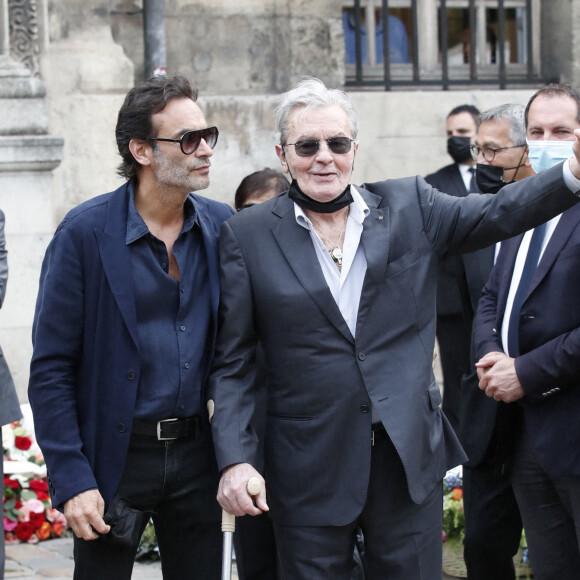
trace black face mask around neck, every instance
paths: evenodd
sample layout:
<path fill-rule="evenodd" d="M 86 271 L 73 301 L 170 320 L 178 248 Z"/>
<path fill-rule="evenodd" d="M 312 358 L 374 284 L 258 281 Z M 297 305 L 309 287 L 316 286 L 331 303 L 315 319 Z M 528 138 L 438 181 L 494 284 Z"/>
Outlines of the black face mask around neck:
<path fill-rule="evenodd" d="M 447 149 L 448 153 L 456 163 L 463 163 L 472 159 L 470 150 L 471 138 L 469 137 L 453 136 L 448 139 L 447 144 Z"/>
<path fill-rule="evenodd" d="M 318 213 L 333 213 L 349 205 L 354 201 L 350 190 L 350 185 L 337 197 L 327 202 L 319 202 L 315 200 L 303 193 L 295 179 L 293 179 L 288 192 L 288 196 L 302 208 Z"/>

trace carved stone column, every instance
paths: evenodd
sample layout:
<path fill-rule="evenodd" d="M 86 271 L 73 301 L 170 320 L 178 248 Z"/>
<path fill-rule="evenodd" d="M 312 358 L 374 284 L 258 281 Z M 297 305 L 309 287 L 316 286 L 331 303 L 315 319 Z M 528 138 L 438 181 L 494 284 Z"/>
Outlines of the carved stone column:
<path fill-rule="evenodd" d="M 9 277 L 7 295 L 0 317 L 0 343 L 12 372 L 21 400 L 25 400 L 31 349 L 31 331 L 40 267 L 46 245 L 52 233 L 52 215 L 50 199 L 51 171 L 58 166 L 62 158 L 63 140 L 49 135 L 45 85 L 39 77 L 39 61 L 43 37 L 39 30 L 46 26 L 46 22 L 39 18 L 39 7 L 44 7 L 36 0 L 0 0 L 0 206 L 6 217 L 6 237 L 9 260 Z"/>

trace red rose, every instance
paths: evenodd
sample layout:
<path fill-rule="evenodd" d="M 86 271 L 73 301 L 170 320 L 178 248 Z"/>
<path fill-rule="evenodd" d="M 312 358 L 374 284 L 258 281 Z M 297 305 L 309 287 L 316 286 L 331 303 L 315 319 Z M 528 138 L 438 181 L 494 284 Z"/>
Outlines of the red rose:
<path fill-rule="evenodd" d="M 48 492 L 48 485 L 46 480 L 44 479 L 31 479 L 28 483 L 29 489 L 30 489 L 36 492 Z"/>
<path fill-rule="evenodd" d="M 40 527 L 41 528 L 37 529 L 35 533 L 39 540 L 43 541 L 49 539 L 51 535 L 51 527 L 49 523 L 45 521 Z"/>
<path fill-rule="evenodd" d="M 451 492 L 451 494 L 450 494 L 453 500 L 458 501 L 463 498 L 463 492 L 461 488 L 454 488 Z"/>
<path fill-rule="evenodd" d="M 29 522 L 20 522 L 14 530 L 15 535 L 22 541 L 28 541 L 28 540 L 34 532 L 34 526 Z"/>
<path fill-rule="evenodd" d="M 38 491 L 36 492 L 37 498 L 38 500 L 43 501 L 49 501 L 50 497 L 48 493 L 43 491 Z"/>
<path fill-rule="evenodd" d="M 4 486 L 5 488 L 10 487 L 12 490 L 17 491 L 21 488 L 20 484 L 17 480 L 11 479 L 8 477 L 4 477 Z"/>
<path fill-rule="evenodd" d="M 36 530 L 42 526 L 42 525 L 45 521 L 44 513 L 37 513 L 31 512 L 29 517 L 30 521 L 30 522 L 34 528 Z"/>
<path fill-rule="evenodd" d="M 15 442 L 14 444 L 17 449 L 23 450 L 27 450 L 31 447 L 32 443 L 31 439 L 32 438 L 28 437 L 17 436 L 16 438 L 15 436 Z"/>
<path fill-rule="evenodd" d="M 52 530 L 55 537 L 60 537 L 65 530 L 66 529 L 66 525 L 64 522 L 60 521 L 56 521 L 52 523 Z"/>

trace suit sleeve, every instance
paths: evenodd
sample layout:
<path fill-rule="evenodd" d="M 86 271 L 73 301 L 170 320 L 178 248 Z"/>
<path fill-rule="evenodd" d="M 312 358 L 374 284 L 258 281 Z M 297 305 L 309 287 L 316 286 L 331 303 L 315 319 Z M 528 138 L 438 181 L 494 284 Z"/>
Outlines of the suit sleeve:
<path fill-rule="evenodd" d="M 457 252 L 470 252 L 524 232 L 548 220 L 569 208 L 579 201 L 579 197 L 569 190 L 564 181 L 562 163 L 534 176 L 506 186 L 497 194 L 471 194 L 463 198 L 443 194 L 427 185 L 422 178 L 418 178 L 417 184 L 426 235 L 436 253 L 441 256 L 450 251 Z"/>
<path fill-rule="evenodd" d="M 254 428 L 254 424 L 263 424 L 265 417 L 265 397 L 258 391 L 266 387 L 257 381 L 256 349 L 258 344 L 255 326 L 251 281 L 243 254 L 230 225 L 227 221 L 222 227 L 220 237 L 220 300 L 218 333 L 208 388 L 209 397 L 214 400 L 215 410 L 212 422 L 212 430 L 219 471 L 235 463 L 250 463 L 260 471 L 263 466 L 258 436 Z M 262 402 L 257 409 L 257 400 Z"/>
<path fill-rule="evenodd" d="M 515 359 L 515 367 L 518 378 L 529 400 L 544 400 L 545 394 L 556 387 L 556 392 L 563 388 L 577 388 L 578 380 L 580 373 L 580 328 L 576 328 L 553 339 Z"/>
<path fill-rule="evenodd" d="M 82 245 L 69 230 L 61 225 L 48 247 L 42 267 L 33 328 L 33 346 L 28 395 L 34 415 L 35 433 L 47 465 L 51 490 L 56 506 L 62 506 L 70 498 L 84 491 L 98 487 L 87 458 L 83 453 L 77 411 L 76 378 L 83 342 L 84 303 Z"/>

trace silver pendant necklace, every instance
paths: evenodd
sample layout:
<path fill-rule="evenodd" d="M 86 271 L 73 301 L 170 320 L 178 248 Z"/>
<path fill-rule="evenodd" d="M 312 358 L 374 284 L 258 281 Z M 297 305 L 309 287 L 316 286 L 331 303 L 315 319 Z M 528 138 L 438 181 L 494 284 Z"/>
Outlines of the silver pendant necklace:
<path fill-rule="evenodd" d="M 338 240 L 336 243 L 331 242 L 322 232 L 319 226 L 314 229 L 319 235 L 322 239 L 323 243 L 331 258 L 340 270 L 342 265 L 343 253 L 341 245 L 345 234 L 347 221 L 349 212 L 346 212 L 345 216 L 344 225 L 342 231 Z M 314 226 L 315 225 L 313 220 L 311 220 Z"/>

